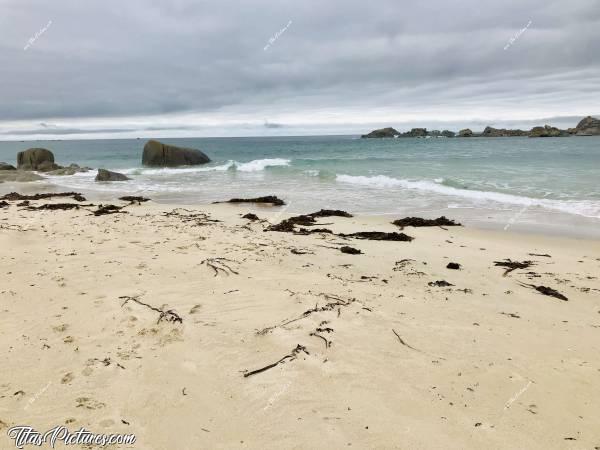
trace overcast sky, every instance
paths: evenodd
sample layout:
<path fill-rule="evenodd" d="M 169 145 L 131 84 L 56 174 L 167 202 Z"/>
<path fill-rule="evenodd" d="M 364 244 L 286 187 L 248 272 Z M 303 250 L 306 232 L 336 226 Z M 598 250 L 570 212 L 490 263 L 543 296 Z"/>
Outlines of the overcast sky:
<path fill-rule="evenodd" d="M 379 126 L 454 128 L 469 125 L 478 130 L 486 124 L 528 126 L 542 118 L 562 126 L 574 126 L 581 116 L 600 113 L 600 0 L 453 0 L 213 0 L 209 1 L 189 0 L 0 0 L 0 57 L 0 139 L 55 137 L 185 136 L 362 133 Z"/>

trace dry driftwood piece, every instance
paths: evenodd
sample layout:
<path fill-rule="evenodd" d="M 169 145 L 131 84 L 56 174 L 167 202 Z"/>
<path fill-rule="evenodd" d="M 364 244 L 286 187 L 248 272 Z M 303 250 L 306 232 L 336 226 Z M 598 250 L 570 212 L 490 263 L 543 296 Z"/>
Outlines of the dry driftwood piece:
<path fill-rule="evenodd" d="M 536 286 L 536 285 L 519 282 L 519 283 L 525 287 L 531 288 L 534 289 L 544 295 L 552 297 L 557 298 L 563 301 L 568 301 L 568 298 L 559 292 L 555 290 L 552 288 L 544 286 Z"/>
<path fill-rule="evenodd" d="M 367 240 L 388 241 L 396 241 L 409 242 L 413 240 L 414 238 L 403 233 L 399 233 L 393 232 L 392 233 L 371 231 L 366 231 L 362 232 L 358 232 L 349 234 L 339 234 L 339 236 L 343 237 L 361 239 Z"/>
<path fill-rule="evenodd" d="M 99 205 L 98 209 L 97 210 L 93 212 L 94 216 L 98 216 L 111 214 L 120 213 L 128 213 L 125 211 L 121 211 L 123 207 L 116 206 L 116 205 L 109 204 L 107 205 Z"/>
<path fill-rule="evenodd" d="M 139 196 L 124 196 L 119 198 L 119 200 L 130 202 L 131 205 L 136 204 L 140 204 L 144 202 L 150 201 L 150 199 L 148 198 L 143 197 Z"/>
<path fill-rule="evenodd" d="M 281 206 L 285 205 L 285 202 L 276 196 L 264 196 L 262 197 L 252 198 L 248 199 L 234 198 L 224 202 L 213 202 L 214 204 L 223 203 L 267 203 L 271 204 L 275 206 Z"/>
<path fill-rule="evenodd" d="M 159 313 L 159 317 L 157 321 L 157 324 L 164 320 L 168 322 L 177 323 L 182 323 L 183 319 L 172 309 L 166 310 L 152 306 L 146 303 L 141 301 L 137 296 L 120 296 L 119 298 L 125 300 L 121 306 L 125 306 L 130 300 L 138 304 L 146 307 L 154 311 Z"/>
<path fill-rule="evenodd" d="M 309 356 L 309 353 L 305 347 L 299 344 L 287 355 L 286 355 L 274 363 L 270 364 L 259 369 L 254 370 L 250 371 L 247 371 L 242 375 L 246 378 L 253 375 L 266 371 L 277 366 L 278 365 L 283 363 L 287 361 L 291 361 L 295 360 L 300 353 L 304 353 Z"/>
<path fill-rule="evenodd" d="M 505 277 L 509 273 L 517 269 L 525 269 L 536 264 L 532 261 L 525 261 L 521 262 L 517 261 L 512 261 L 511 259 L 507 259 L 503 261 L 495 261 L 494 264 L 496 266 L 503 267 L 507 268 L 503 275 Z"/>
<path fill-rule="evenodd" d="M 417 217 L 408 217 L 401 219 L 396 220 L 391 223 L 396 225 L 402 229 L 407 226 L 414 227 L 430 227 L 437 226 L 441 227 L 446 226 L 462 226 L 461 224 L 454 221 L 455 220 L 447 219 L 444 215 L 436 219 L 425 219 Z"/>
<path fill-rule="evenodd" d="M 82 196 L 82 194 L 73 192 L 57 193 L 44 193 L 29 195 L 25 195 L 14 192 L 1 196 L 0 200 L 7 200 L 11 201 L 22 200 L 39 200 L 57 197 L 70 197 L 77 201 L 82 202 L 87 200 Z"/>
<path fill-rule="evenodd" d="M 214 274 L 215 278 L 219 273 L 219 272 L 223 272 L 224 274 L 229 275 L 230 273 L 238 275 L 239 273 L 230 267 L 227 263 L 234 263 L 239 264 L 237 261 L 220 257 L 215 258 L 208 258 L 202 261 L 201 264 L 204 264 L 213 269 L 215 273 Z"/>

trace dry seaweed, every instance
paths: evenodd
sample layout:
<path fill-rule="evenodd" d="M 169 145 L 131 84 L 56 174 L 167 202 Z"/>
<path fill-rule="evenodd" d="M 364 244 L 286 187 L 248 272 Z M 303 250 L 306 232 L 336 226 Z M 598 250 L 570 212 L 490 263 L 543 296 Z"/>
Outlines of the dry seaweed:
<path fill-rule="evenodd" d="M 52 198 L 59 197 L 71 197 L 75 200 L 81 202 L 86 201 L 85 197 L 82 196 L 82 194 L 73 192 L 57 193 L 41 193 L 30 195 L 26 195 L 14 192 L 1 196 L 0 200 L 7 200 L 11 201 L 22 200 L 39 200 Z"/>
<path fill-rule="evenodd" d="M 276 196 L 264 196 L 262 197 L 252 198 L 248 199 L 234 198 L 224 202 L 214 202 L 215 204 L 222 203 L 266 203 L 271 204 L 275 206 L 281 206 L 285 205 L 285 202 Z"/>
<path fill-rule="evenodd" d="M 242 218 L 252 221 L 256 221 L 260 220 L 258 216 L 256 214 L 250 213 L 248 213 L 244 215 Z"/>
<path fill-rule="evenodd" d="M 503 267 L 507 268 L 503 275 L 505 277 L 509 273 L 517 269 L 525 269 L 536 264 L 532 261 L 525 261 L 521 262 L 517 261 L 512 261 L 511 259 L 507 259 L 504 261 L 495 261 L 494 264 L 496 266 Z"/>
<path fill-rule="evenodd" d="M 451 262 L 445 267 L 448 269 L 455 270 L 459 270 L 461 269 L 461 265 L 458 263 Z"/>
<path fill-rule="evenodd" d="M 242 375 L 246 378 L 253 375 L 258 374 L 273 368 L 280 364 L 281 364 L 289 360 L 290 361 L 297 359 L 298 354 L 303 353 L 310 355 L 305 346 L 298 344 L 289 354 L 284 356 L 274 363 L 270 364 L 259 369 L 254 370 L 250 371 L 247 371 Z"/>
<path fill-rule="evenodd" d="M 157 321 L 157 324 L 164 320 L 168 322 L 177 323 L 182 323 L 183 319 L 173 310 L 165 310 L 161 308 L 158 308 L 141 301 L 137 296 L 132 297 L 130 296 L 120 296 L 119 298 L 125 300 L 121 306 L 125 306 L 130 300 L 138 304 L 146 307 L 154 311 L 159 313 L 159 317 Z"/>
<path fill-rule="evenodd" d="M 454 286 L 454 285 L 444 280 L 438 280 L 440 281 L 430 282 L 428 284 L 429 286 L 436 287 L 447 287 Z"/>
<path fill-rule="evenodd" d="M 553 297 L 559 299 L 563 301 L 568 301 L 568 298 L 559 292 L 552 288 L 544 286 L 536 286 L 536 285 L 519 282 L 522 285 L 526 287 L 534 289 L 540 293 L 547 296 Z"/>
<path fill-rule="evenodd" d="M 139 196 L 124 196 L 119 198 L 119 200 L 130 202 L 130 204 L 140 204 L 144 202 L 150 201 L 150 199 L 148 198 L 143 197 Z"/>
<path fill-rule="evenodd" d="M 359 232 L 348 234 L 339 234 L 339 236 L 343 237 L 361 239 L 366 240 L 389 241 L 398 241 L 409 242 L 413 240 L 414 238 L 403 233 L 398 233 L 394 232 L 390 233 L 386 232 L 368 231 Z"/>
<path fill-rule="evenodd" d="M 401 219 L 396 220 L 391 223 L 395 225 L 402 229 L 407 226 L 414 227 L 426 227 L 441 226 L 439 227 L 448 226 L 462 226 L 461 224 L 454 221 L 455 220 L 447 219 L 444 215 L 436 219 L 425 219 L 417 217 L 408 217 Z"/>
<path fill-rule="evenodd" d="M 98 216 L 111 214 L 120 213 L 128 213 L 125 211 L 121 211 L 123 207 L 116 206 L 116 205 L 109 204 L 107 205 L 99 205 L 98 209 L 97 210 L 93 212 L 94 216 Z"/>
<path fill-rule="evenodd" d="M 10 204 L 8 202 L 4 201 L 0 201 L 0 208 L 6 208 L 10 206 Z"/>
<path fill-rule="evenodd" d="M 206 265 L 214 270 L 214 275 L 215 277 L 221 272 L 229 276 L 230 273 L 238 275 L 239 273 L 230 267 L 227 263 L 238 263 L 237 261 L 220 257 L 215 258 L 209 258 L 202 261 L 201 263 Z"/>
<path fill-rule="evenodd" d="M 71 203 L 52 203 L 48 204 L 43 204 L 39 206 L 28 206 L 26 210 L 52 210 L 50 211 L 59 210 L 66 210 L 79 209 L 80 205 Z"/>

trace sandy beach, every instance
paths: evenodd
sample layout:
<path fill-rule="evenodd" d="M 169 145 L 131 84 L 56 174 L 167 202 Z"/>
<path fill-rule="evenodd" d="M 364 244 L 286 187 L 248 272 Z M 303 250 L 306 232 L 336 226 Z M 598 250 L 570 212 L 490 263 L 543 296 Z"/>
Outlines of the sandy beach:
<path fill-rule="evenodd" d="M 399 228 L 383 217 L 322 217 L 313 228 L 329 228 L 333 233 L 298 234 L 264 230 L 287 217 L 271 207 L 252 205 L 182 206 L 147 203 L 112 202 L 125 208 L 114 214 L 94 216 L 98 203 L 64 198 L 30 201 L 28 207 L 15 200 L 0 210 L 1 315 L 0 448 L 15 448 L 6 430 L 24 424 L 42 432 L 63 424 L 73 431 L 83 427 L 95 433 L 133 433 L 137 443 L 113 448 L 168 449 L 258 448 L 505 449 L 596 449 L 600 447 L 600 338 L 600 242 L 456 227 Z M 339 235 L 362 231 L 403 232 L 415 239 L 409 242 L 363 240 Z M 31 209 L 48 203 L 75 203 L 77 210 Z M 531 266 L 510 271 L 494 262 L 531 261 Z M 535 286 L 550 287 L 569 301 L 537 292 Z M 361 250 L 362 254 L 342 254 L 343 245 Z M 447 269 L 448 263 L 460 263 L 460 270 Z M 250 211 L 260 220 L 241 218 Z"/>

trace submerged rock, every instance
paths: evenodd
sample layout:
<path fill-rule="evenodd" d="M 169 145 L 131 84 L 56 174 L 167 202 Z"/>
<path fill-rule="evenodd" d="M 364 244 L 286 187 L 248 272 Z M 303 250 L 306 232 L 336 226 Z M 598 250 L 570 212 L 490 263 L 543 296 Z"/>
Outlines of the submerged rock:
<path fill-rule="evenodd" d="M 58 169 L 47 172 L 48 175 L 73 175 L 76 173 L 80 173 L 87 172 L 92 169 L 88 167 L 80 167 L 79 165 L 75 164 L 70 164 L 69 166 L 60 168 Z"/>
<path fill-rule="evenodd" d="M 61 166 L 56 165 L 53 153 L 49 150 L 42 148 L 33 148 L 17 153 L 17 169 L 24 170 L 49 171 L 59 169 Z"/>
<path fill-rule="evenodd" d="M 100 182 L 121 181 L 126 181 L 131 179 L 123 174 L 117 172 L 113 172 L 105 169 L 98 169 L 98 173 L 95 179 L 96 182 Z"/>
<path fill-rule="evenodd" d="M 209 163 L 212 160 L 200 150 L 181 147 L 165 144 L 155 140 L 149 140 L 144 147 L 142 158 L 142 164 L 146 166 L 167 167 L 173 167 L 185 165 L 197 165 Z"/>

